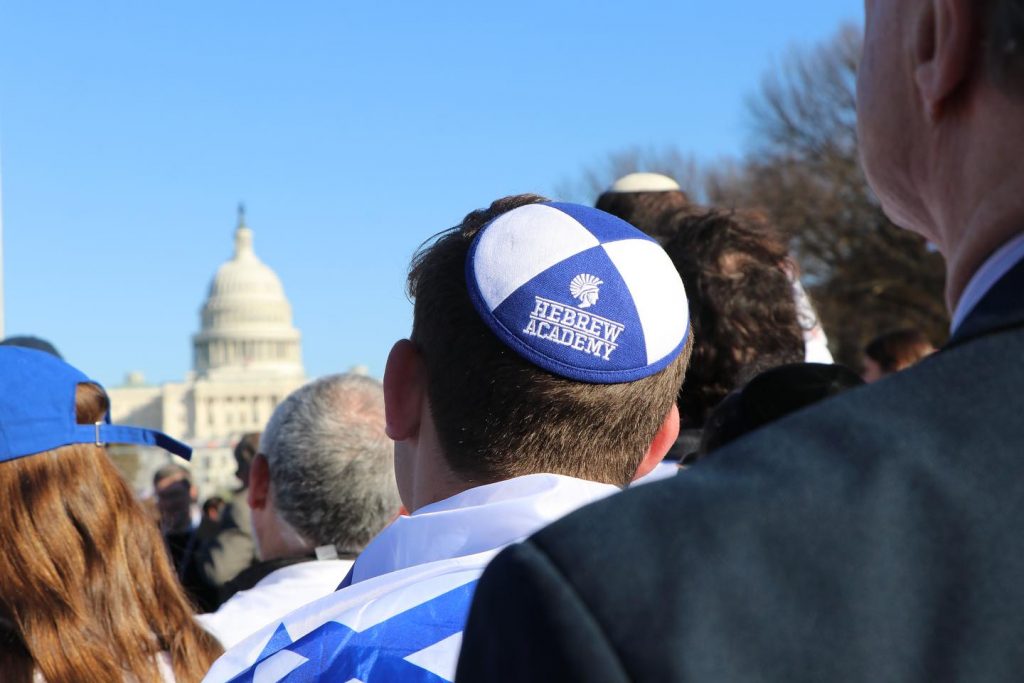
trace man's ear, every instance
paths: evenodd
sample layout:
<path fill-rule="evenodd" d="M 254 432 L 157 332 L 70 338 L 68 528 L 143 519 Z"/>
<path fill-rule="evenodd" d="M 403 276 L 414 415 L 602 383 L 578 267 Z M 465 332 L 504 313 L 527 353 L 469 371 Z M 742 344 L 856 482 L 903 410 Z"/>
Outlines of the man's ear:
<path fill-rule="evenodd" d="M 261 510 L 267 506 L 270 486 L 270 478 L 269 465 L 265 457 L 261 454 L 256 454 L 253 459 L 250 466 L 248 495 L 247 501 L 251 510 Z"/>
<path fill-rule="evenodd" d="M 385 403 L 386 433 L 393 441 L 403 441 L 417 436 L 419 431 L 421 411 L 426 392 L 425 371 L 422 358 L 415 345 L 409 339 L 402 339 L 394 345 L 389 355 L 385 370 L 383 384 Z"/>
<path fill-rule="evenodd" d="M 634 481 L 652 472 L 662 461 L 677 439 L 679 432 L 680 419 L 677 405 L 674 402 L 666 415 L 636 471 L 633 478 Z"/>
<path fill-rule="evenodd" d="M 931 0 L 922 4 L 917 18 L 913 42 L 915 65 L 914 77 L 928 114 L 934 119 L 940 115 L 944 104 L 958 91 L 970 74 L 976 59 L 977 46 L 975 36 L 976 9 L 975 0 Z"/>

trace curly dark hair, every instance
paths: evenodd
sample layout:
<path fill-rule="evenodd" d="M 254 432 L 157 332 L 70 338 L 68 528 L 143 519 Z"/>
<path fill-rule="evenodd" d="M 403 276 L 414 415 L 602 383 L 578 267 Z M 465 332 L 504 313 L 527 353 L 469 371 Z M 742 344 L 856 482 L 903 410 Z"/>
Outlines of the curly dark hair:
<path fill-rule="evenodd" d="M 713 211 L 697 215 L 682 210 L 666 218 L 675 234 L 665 248 L 683 279 L 688 296 L 695 345 L 686 382 L 678 399 L 683 428 L 701 428 L 711 411 L 732 391 L 765 369 L 803 361 L 805 352 L 803 333 L 787 266 L 789 258 L 781 236 L 763 217 L 755 213 Z"/>

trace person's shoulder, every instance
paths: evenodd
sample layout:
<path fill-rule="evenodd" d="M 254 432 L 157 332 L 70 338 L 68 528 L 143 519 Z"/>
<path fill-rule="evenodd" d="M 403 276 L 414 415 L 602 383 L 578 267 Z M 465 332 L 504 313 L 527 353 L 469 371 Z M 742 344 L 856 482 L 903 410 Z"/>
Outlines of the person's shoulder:
<path fill-rule="evenodd" d="M 913 472 L 959 471 L 966 465 L 983 459 L 998 470 L 1014 469 L 1024 434 L 1024 420 L 1017 419 L 1017 395 L 1024 390 L 1024 363 L 1017 362 L 1024 352 L 1024 328 L 983 337 L 930 356 L 914 367 L 870 385 L 851 390 L 789 416 L 735 441 L 674 477 L 630 490 L 589 506 L 548 527 L 537 536 L 541 541 L 568 533 L 602 535 L 600 520 L 612 524 L 619 518 L 651 519 L 650 510 L 658 510 L 659 524 L 686 526 L 686 519 L 674 516 L 698 508 L 704 515 L 736 507 L 745 513 L 745 505 L 762 506 L 773 499 L 833 499 L 854 483 L 870 477 L 904 478 Z"/>
<path fill-rule="evenodd" d="M 722 666 L 722 662 L 744 663 L 726 633 L 757 633 L 756 640 L 743 641 L 748 653 L 763 646 L 767 658 L 797 666 L 805 642 L 819 642 L 822 651 L 842 652 L 844 657 L 816 660 L 829 680 L 874 660 L 857 657 L 849 642 L 872 642 L 884 660 L 888 642 L 908 643 L 910 653 L 927 633 L 902 617 L 928 604 L 943 604 L 946 585 L 986 587 L 957 604 L 958 618 L 978 619 L 1007 601 L 1024 600 L 1017 559 L 1024 551 L 1018 531 L 1024 524 L 1024 509 L 1019 504 L 1024 467 L 1020 454 L 1024 428 L 1014 396 L 1024 385 L 1024 367 L 1016 361 L 1024 347 L 1024 333 L 1006 332 L 979 339 L 941 353 L 890 379 L 851 391 L 786 418 L 725 447 L 672 479 L 629 490 L 591 505 L 542 530 L 527 541 L 530 552 L 508 551 L 495 565 L 535 574 L 539 565 L 570 587 L 637 678 L 664 676 L 666 670 L 645 670 L 649 661 L 682 677 L 696 671 L 740 679 L 748 673 Z M 645 643 L 634 631 L 642 620 L 644 636 L 660 634 Z M 951 652 L 968 646 L 953 639 L 947 644 Z M 691 656 L 666 655 L 668 645 Z"/>

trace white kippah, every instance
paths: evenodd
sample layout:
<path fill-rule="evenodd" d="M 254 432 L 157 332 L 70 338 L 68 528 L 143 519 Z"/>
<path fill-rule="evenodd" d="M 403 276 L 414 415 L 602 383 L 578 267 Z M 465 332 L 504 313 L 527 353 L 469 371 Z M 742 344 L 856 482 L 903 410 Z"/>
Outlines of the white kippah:
<path fill-rule="evenodd" d="M 679 185 L 674 179 L 661 174 L 642 172 L 640 173 L 632 173 L 622 177 L 615 181 L 608 191 L 612 193 L 662 192 L 667 191 L 677 191 L 681 189 Z"/>

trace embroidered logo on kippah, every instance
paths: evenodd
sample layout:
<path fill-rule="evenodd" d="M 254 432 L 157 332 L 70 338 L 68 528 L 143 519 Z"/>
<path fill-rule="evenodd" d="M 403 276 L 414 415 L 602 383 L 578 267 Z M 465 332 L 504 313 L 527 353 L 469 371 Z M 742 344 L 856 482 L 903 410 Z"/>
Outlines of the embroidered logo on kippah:
<path fill-rule="evenodd" d="M 569 291 L 582 302 L 579 308 L 535 295 L 535 305 L 523 334 L 550 340 L 554 343 L 587 353 L 607 361 L 618 347 L 617 340 L 625 328 L 621 323 L 581 310 L 587 306 L 592 306 L 598 299 L 598 285 L 603 283 L 595 276 L 583 275 L 574 278 Z M 590 282 L 581 282 L 579 287 L 590 287 L 577 291 L 577 279 L 590 278 Z"/>
<path fill-rule="evenodd" d="M 605 284 L 598 277 L 588 274 L 578 274 L 571 282 L 569 287 L 571 295 L 580 301 L 579 308 L 584 309 L 591 307 L 598 302 L 599 296 L 599 285 Z"/>

